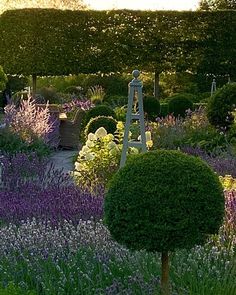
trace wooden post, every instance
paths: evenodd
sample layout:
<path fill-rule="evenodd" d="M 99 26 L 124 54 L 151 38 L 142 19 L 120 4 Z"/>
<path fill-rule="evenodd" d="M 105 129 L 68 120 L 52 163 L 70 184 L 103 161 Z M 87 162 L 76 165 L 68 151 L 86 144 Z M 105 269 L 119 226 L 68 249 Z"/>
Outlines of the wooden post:
<path fill-rule="evenodd" d="M 168 252 L 162 252 L 161 257 L 162 266 L 161 281 L 161 294 L 164 295 L 170 295 L 169 278 L 169 257 Z"/>
<path fill-rule="evenodd" d="M 158 70 L 155 70 L 154 75 L 154 97 L 157 99 L 161 98 L 160 97 L 160 74 Z"/>
<path fill-rule="evenodd" d="M 32 74 L 32 98 L 35 99 L 36 97 L 36 87 L 37 75 L 36 74 Z"/>

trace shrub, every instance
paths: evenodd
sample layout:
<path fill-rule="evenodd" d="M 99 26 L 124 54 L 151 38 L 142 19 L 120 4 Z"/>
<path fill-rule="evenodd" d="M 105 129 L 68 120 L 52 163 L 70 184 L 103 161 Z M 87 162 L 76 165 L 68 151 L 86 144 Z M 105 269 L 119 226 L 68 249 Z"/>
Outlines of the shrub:
<path fill-rule="evenodd" d="M 77 95 L 77 96 L 81 95 L 82 89 L 82 87 L 78 86 L 71 86 L 67 87 L 64 91 L 65 93 Z"/>
<path fill-rule="evenodd" d="M 86 115 L 83 124 L 84 126 L 87 125 L 91 118 L 94 118 L 98 116 L 110 116 L 116 119 L 116 115 L 112 108 L 106 105 L 99 105 L 92 108 L 86 113 Z"/>
<path fill-rule="evenodd" d="M 162 118 L 167 116 L 168 114 L 168 103 L 161 103 L 160 106 L 160 117 Z"/>
<path fill-rule="evenodd" d="M 106 130 L 102 127 L 96 130 L 96 132 L 90 132 L 86 138 L 87 140 L 85 144 L 80 152 L 76 162 L 75 163 L 75 172 L 74 174 L 80 186 L 84 186 L 93 190 L 98 186 L 102 185 L 104 187 L 118 169 L 120 159 L 121 149 L 122 149 L 121 142 L 121 137 L 123 130 L 119 129 L 117 133 L 115 138 L 113 134 L 108 134 Z"/>
<path fill-rule="evenodd" d="M 162 269 L 166 276 L 168 276 L 168 251 L 172 251 L 179 248 L 190 248 L 197 244 L 202 244 L 206 241 L 208 234 L 216 234 L 223 221 L 224 209 L 224 199 L 223 190 L 218 178 L 208 165 L 198 158 L 186 155 L 178 151 L 166 151 L 162 150 L 135 156 L 130 159 L 127 163 L 114 177 L 111 181 L 109 189 L 105 197 L 105 220 L 112 235 L 115 240 L 130 249 L 137 250 L 157 251 L 162 252 Z M 168 294 L 168 279 L 162 276 L 162 286 L 164 294 Z"/>
<path fill-rule="evenodd" d="M 44 108 L 36 108 L 35 101 L 30 98 L 26 100 L 22 100 L 19 109 L 14 105 L 10 105 L 6 106 L 5 111 L 5 121 L 10 130 L 14 133 L 19 135 L 22 140 L 30 144 L 36 140 L 40 139 L 46 144 L 52 147 L 57 147 L 59 140 L 59 123 L 57 119 L 50 116 L 48 105 Z"/>
<path fill-rule="evenodd" d="M 124 96 L 118 95 L 112 95 L 108 96 L 105 96 L 104 101 L 106 103 L 113 108 L 117 107 L 121 107 L 125 105 L 127 105 L 128 101 L 128 96 L 122 95 Z"/>
<path fill-rule="evenodd" d="M 116 117 L 118 121 L 123 121 L 124 123 L 126 119 L 127 107 L 125 106 L 121 106 L 123 107 L 115 107 L 114 111 L 116 115 Z"/>
<path fill-rule="evenodd" d="M 39 220 L 49 221 L 55 225 L 64 220 L 70 221 L 77 224 L 80 218 L 85 220 L 93 218 L 100 219 L 103 214 L 103 190 L 100 190 L 96 196 L 87 191 L 76 186 L 68 175 L 63 174 L 62 170 L 55 169 L 53 165 L 49 165 L 48 161 L 44 159 L 41 160 L 34 154 L 27 155 L 23 153 L 19 153 L 12 157 L 8 155 L 0 158 L 2 170 L 2 179 L 0 195 L 0 222 L 6 222 L 19 223 L 23 220 L 35 218 Z"/>
<path fill-rule="evenodd" d="M 96 117 L 91 119 L 88 123 L 86 127 L 84 132 L 85 136 L 85 138 L 87 138 L 89 133 L 95 133 L 97 129 L 101 128 L 99 127 L 104 127 L 108 133 L 114 134 L 116 130 L 117 121 L 112 117 L 110 116 L 98 116 Z"/>
<path fill-rule="evenodd" d="M 75 175 L 80 186 L 82 185 L 89 188 L 93 190 L 96 189 L 96 186 L 101 185 L 105 187 L 119 167 L 121 153 L 124 133 L 124 125 L 122 122 L 118 122 L 116 127 L 117 127 L 115 134 L 108 134 L 106 130 L 102 127 L 97 129 L 95 133 L 89 133 L 85 144 L 80 152 L 78 157 L 75 163 Z M 150 148 L 152 146 L 152 142 L 150 132 L 146 132 L 146 140 L 147 148 Z M 129 154 L 134 154 L 139 153 L 139 149 L 132 147 L 128 151 Z M 132 135 L 130 131 L 130 136 Z"/>
<path fill-rule="evenodd" d="M 18 287 L 13 283 L 11 281 L 11 284 L 10 282 L 6 288 L 4 288 L 0 286 L 0 294 L 3 295 L 36 295 L 36 292 L 32 291 L 28 291 L 24 290 L 19 287 Z"/>
<path fill-rule="evenodd" d="M 154 97 L 144 97 L 143 102 L 144 111 L 147 115 L 148 120 L 154 121 L 158 116 L 160 112 L 160 102 Z"/>
<path fill-rule="evenodd" d="M 179 248 L 191 247 L 197 243 L 202 243 L 206 240 L 207 234 L 216 234 L 222 221 L 224 209 L 224 199 L 221 185 L 218 178 L 208 165 L 198 158 L 186 155 L 178 151 L 166 151 L 162 150 L 139 155 L 131 158 L 126 165 L 114 176 L 105 199 L 105 207 L 106 221 L 112 234 L 118 241 L 132 249 L 141 249 L 145 248 L 149 251 L 167 251 Z"/>
<path fill-rule="evenodd" d="M 207 109 L 207 115 L 210 122 L 213 125 L 217 128 L 221 128 L 224 130 L 228 130 L 233 123 L 234 121 L 234 116 L 232 112 L 235 110 L 236 106 L 236 83 L 232 83 L 224 86 L 216 92 L 215 93 L 211 98 L 209 98 Z"/>
<path fill-rule="evenodd" d="M 60 98 L 57 93 L 56 89 L 52 87 L 44 87 L 40 89 L 39 89 L 38 93 L 43 96 L 44 99 L 47 103 L 47 101 L 51 104 L 56 104 L 61 103 Z"/>
<path fill-rule="evenodd" d="M 208 163 L 217 174 L 221 176 L 230 175 L 236 178 L 236 157 L 227 153 L 222 153 L 218 155 L 216 155 L 213 153 L 208 153 L 204 150 L 198 147 L 192 147 L 186 146 L 181 148 L 182 151 L 188 154 L 199 157 Z"/>
<path fill-rule="evenodd" d="M 35 152 L 40 158 L 50 154 L 50 150 L 48 146 L 40 139 L 36 139 L 31 143 L 29 143 L 23 140 L 19 135 L 12 132 L 7 128 L 4 128 L 0 129 L 0 154 L 5 153 L 11 154 L 15 154 L 19 152 L 23 152 L 28 153 Z"/>
<path fill-rule="evenodd" d="M 193 107 L 193 103 L 190 99 L 183 95 L 179 94 L 180 95 L 173 96 L 169 101 L 168 105 L 169 113 L 174 113 L 172 114 L 176 117 L 178 116 L 185 117 L 186 113 L 186 110 L 191 109 L 192 111 Z"/>

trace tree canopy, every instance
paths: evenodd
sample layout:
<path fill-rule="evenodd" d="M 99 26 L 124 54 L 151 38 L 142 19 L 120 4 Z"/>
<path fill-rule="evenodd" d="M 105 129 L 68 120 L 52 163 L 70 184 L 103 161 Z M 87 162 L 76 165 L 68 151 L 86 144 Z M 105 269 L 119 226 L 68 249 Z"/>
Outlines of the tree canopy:
<path fill-rule="evenodd" d="M 45 9 L 24 9 L 7 11 L 0 16 L 0 63 L 7 74 L 62 75 L 84 73 L 96 73 L 101 72 L 106 73 L 124 71 L 136 67 L 149 71 L 182 71 L 199 72 L 205 74 L 209 73 L 235 76 L 236 58 L 236 11 L 198 12 L 152 11 L 131 11 L 127 10 L 113 11 L 80 11 Z"/>
<path fill-rule="evenodd" d="M 46 8 L 65 9 L 76 10 L 89 8 L 88 7 L 84 2 L 83 0 L 46 0 L 48 1 L 42 0 L 33 1 L 31 0 L 1 0 L 0 7 L 0 13 L 4 11 L 12 9 L 33 8 Z"/>
<path fill-rule="evenodd" d="M 208 11 L 211 10 L 236 10 L 236 1 L 234 0 L 201 0 L 199 4 L 199 9 L 202 10 Z"/>

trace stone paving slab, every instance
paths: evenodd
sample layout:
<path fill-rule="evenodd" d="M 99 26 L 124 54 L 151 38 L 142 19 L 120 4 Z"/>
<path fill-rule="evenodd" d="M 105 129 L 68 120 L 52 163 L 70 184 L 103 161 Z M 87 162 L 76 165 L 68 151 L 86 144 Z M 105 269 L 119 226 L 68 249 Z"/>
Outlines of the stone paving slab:
<path fill-rule="evenodd" d="M 79 153 L 79 151 L 75 150 L 71 151 L 65 150 L 59 150 L 52 154 L 51 159 L 51 160 L 55 166 L 56 169 L 63 169 L 64 172 L 67 173 L 74 170 L 73 159 L 73 157 Z"/>

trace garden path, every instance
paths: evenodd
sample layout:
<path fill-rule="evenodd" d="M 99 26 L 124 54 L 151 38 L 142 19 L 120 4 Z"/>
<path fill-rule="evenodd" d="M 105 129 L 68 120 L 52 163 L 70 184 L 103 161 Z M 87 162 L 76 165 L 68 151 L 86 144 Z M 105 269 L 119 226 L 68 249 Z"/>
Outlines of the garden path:
<path fill-rule="evenodd" d="M 74 170 L 73 159 L 73 157 L 79 152 L 76 150 L 71 151 L 65 150 L 58 150 L 60 151 L 56 151 L 51 157 L 51 160 L 55 166 L 56 169 L 63 169 L 64 172 L 67 173 Z"/>

